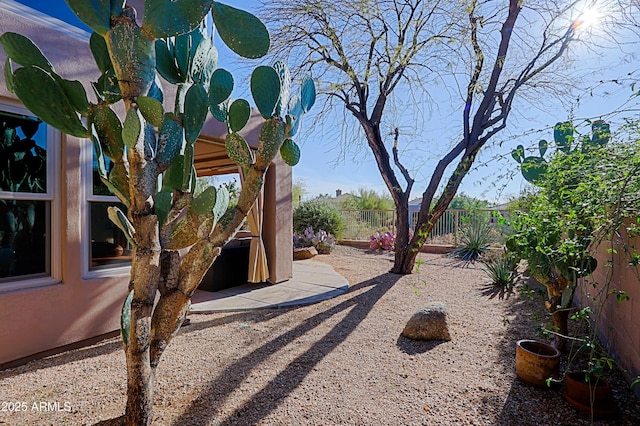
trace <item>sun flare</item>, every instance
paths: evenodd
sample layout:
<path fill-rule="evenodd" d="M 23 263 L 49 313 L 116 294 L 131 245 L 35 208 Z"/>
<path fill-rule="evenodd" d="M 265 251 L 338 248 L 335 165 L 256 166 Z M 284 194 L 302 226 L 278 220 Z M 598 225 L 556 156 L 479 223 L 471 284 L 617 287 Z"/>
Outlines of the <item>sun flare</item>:
<path fill-rule="evenodd" d="M 600 21 L 602 15 L 600 11 L 595 7 L 591 7 L 593 8 L 588 8 L 584 11 L 581 14 L 574 24 L 574 28 L 581 28 L 586 29 L 590 28 L 597 27 Z"/>

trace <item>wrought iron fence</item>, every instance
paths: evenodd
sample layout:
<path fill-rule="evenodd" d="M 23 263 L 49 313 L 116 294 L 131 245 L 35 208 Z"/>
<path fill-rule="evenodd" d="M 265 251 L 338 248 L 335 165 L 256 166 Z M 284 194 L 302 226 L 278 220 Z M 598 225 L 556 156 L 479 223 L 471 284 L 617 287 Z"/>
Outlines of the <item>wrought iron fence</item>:
<path fill-rule="evenodd" d="M 377 230 L 396 233 L 396 212 L 392 210 L 340 210 L 345 226 L 342 239 L 367 241 Z M 492 224 L 497 224 L 499 213 L 494 210 L 464 210 L 452 209 L 446 211 L 435 224 L 428 238 L 427 243 L 456 244 L 462 228 L 465 224 L 475 220 L 486 221 Z M 410 216 L 410 226 L 413 230 L 418 218 L 418 211 L 411 211 Z"/>

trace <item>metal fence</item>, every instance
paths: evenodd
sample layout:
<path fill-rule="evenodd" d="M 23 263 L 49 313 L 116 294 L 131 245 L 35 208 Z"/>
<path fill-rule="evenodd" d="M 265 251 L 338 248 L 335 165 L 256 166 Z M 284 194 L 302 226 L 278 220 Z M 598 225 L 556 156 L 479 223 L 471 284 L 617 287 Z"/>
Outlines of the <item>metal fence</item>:
<path fill-rule="evenodd" d="M 341 215 L 344 221 L 345 227 L 342 238 L 345 239 L 367 241 L 377 231 L 389 231 L 396 234 L 396 212 L 392 210 L 341 210 Z M 460 236 L 461 228 L 467 223 L 478 220 L 494 224 L 498 222 L 497 217 L 499 213 L 494 210 L 462 210 L 452 209 L 446 211 L 436 223 L 431 232 L 427 241 L 429 243 L 455 244 Z M 410 214 L 410 226 L 413 230 L 418 218 L 418 212 L 413 210 Z"/>

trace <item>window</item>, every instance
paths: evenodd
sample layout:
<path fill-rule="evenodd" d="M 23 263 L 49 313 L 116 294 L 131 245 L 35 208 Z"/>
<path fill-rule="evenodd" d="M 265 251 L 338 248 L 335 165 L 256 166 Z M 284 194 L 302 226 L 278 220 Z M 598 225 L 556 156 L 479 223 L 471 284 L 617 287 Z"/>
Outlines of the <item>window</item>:
<path fill-rule="evenodd" d="M 55 161 L 60 134 L 16 105 L 3 102 L 0 106 L 0 291 L 46 284 L 59 281 L 53 277 L 59 277 L 59 263 L 51 244 L 58 239 L 53 230 L 59 227 L 53 226 L 56 179 Z"/>
<path fill-rule="evenodd" d="M 86 248 L 87 255 L 86 271 L 97 271 L 116 268 L 127 268 L 126 273 L 131 263 L 131 248 L 126 238 L 120 229 L 115 226 L 108 217 L 107 210 L 109 206 L 116 206 L 126 213 L 126 208 L 100 179 L 97 160 L 91 144 L 86 144 L 87 151 L 91 150 L 91 156 L 87 155 L 87 174 L 90 178 L 86 180 L 91 183 L 86 187 L 88 204 L 87 214 L 89 218 L 86 222 L 87 226 L 85 230 L 89 238 L 85 239 L 89 242 Z M 107 171 L 112 169 L 113 164 L 105 157 Z"/>

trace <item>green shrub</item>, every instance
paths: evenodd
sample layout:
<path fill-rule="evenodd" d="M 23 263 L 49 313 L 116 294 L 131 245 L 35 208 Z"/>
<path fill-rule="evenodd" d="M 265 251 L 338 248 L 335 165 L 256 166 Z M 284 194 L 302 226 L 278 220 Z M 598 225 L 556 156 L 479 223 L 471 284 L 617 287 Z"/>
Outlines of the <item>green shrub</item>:
<path fill-rule="evenodd" d="M 302 203 L 294 209 L 293 216 L 293 227 L 295 233 L 303 234 L 306 229 L 310 227 L 314 229 L 323 230 L 339 239 L 342 235 L 344 228 L 344 222 L 342 217 L 337 209 L 324 201 L 320 200 L 309 200 Z"/>

